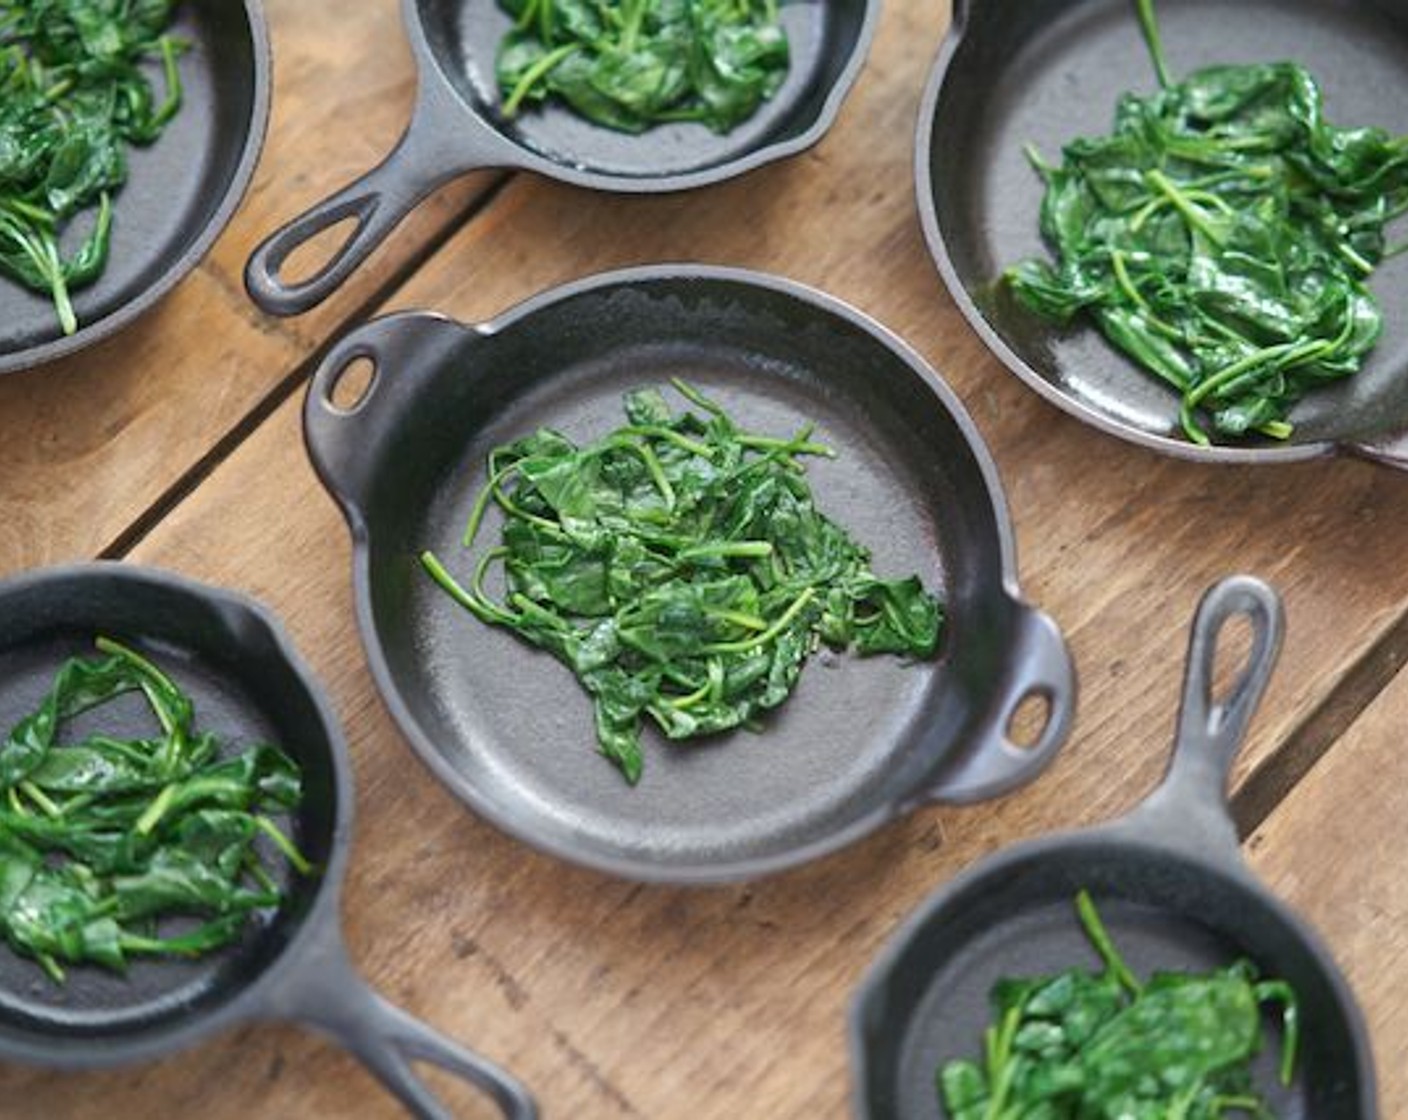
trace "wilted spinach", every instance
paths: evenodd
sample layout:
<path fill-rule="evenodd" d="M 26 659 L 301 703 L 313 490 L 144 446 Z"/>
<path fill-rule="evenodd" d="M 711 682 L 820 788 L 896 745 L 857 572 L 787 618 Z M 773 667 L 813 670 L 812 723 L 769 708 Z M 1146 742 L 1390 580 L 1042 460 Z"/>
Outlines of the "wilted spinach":
<path fill-rule="evenodd" d="M 588 120 L 634 134 L 663 121 L 699 121 L 718 132 L 726 132 L 748 117 L 781 86 L 789 67 L 789 47 L 774 0 L 500 0 L 517 21 L 499 45 L 496 66 L 505 115 L 513 118 L 524 104 L 559 98 Z"/>
<path fill-rule="evenodd" d="M 108 259 L 112 221 L 112 196 L 127 180 L 126 146 L 152 144 L 179 109 L 182 92 L 176 60 L 181 44 L 165 33 L 176 0 L 0 0 L 0 273 L 51 297 L 63 333 L 73 334 L 78 325 L 69 293 L 99 277 Z M 90 230 L 79 245 L 66 255 L 59 242 L 75 216 L 93 210 Z M 144 66 L 155 59 L 163 67 L 165 92 L 158 100 Z"/>
<path fill-rule="evenodd" d="M 625 396 L 627 425 L 584 447 L 547 428 L 489 453 L 487 482 L 473 507 L 463 540 L 471 548 L 491 501 L 504 515 L 502 542 L 477 558 L 468 587 L 459 584 L 431 552 L 421 556 L 425 568 L 454 598 L 484 622 L 509 628 L 570 666 L 593 699 L 599 748 L 633 784 L 642 772 L 640 725 L 648 716 L 669 739 L 681 740 L 752 724 L 760 713 L 783 703 L 817 644 L 925 659 L 936 650 L 943 611 L 916 576 L 887 582 L 870 572 L 868 551 L 816 508 L 800 457 L 832 453 L 812 439 L 810 425 L 786 438 L 741 430 L 723 409 L 687 384 L 675 380 L 675 388 L 701 411 L 673 414 L 659 389 L 641 389 Z M 507 598 L 495 602 L 484 585 L 495 564 L 506 574 Z"/>
<path fill-rule="evenodd" d="M 1174 84 L 1168 77 L 1150 0 L 1136 0 L 1161 89 L 1148 97 L 1127 93 L 1119 101 L 1112 135 L 1071 141 L 1058 167 L 1029 152 L 1047 185 L 1039 222 L 1059 261 L 1027 260 L 1007 270 L 1005 276 L 1021 303 L 1061 325 L 1085 310 L 1111 342 L 1181 394 L 1180 423 L 1189 440 L 1210 443 L 1199 415 L 1208 414 L 1215 432 L 1233 438 L 1256 432 L 1278 439 L 1292 434 L 1287 414 L 1306 391 L 1356 372 L 1381 333 L 1381 313 L 1365 282 L 1379 262 L 1399 249 L 1385 249 L 1384 226 L 1408 209 L 1408 137 L 1392 137 L 1378 128 L 1336 128 L 1324 120 L 1321 91 L 1305 68 L 1293 62 L 1207 67 Z"/>
<path fill-rule="evenodd" d="M 298 765 L 272 745 L 253 746 L 237 754 L 224 753 L 215 735 L 195 730 L 193 702 L 172 679 L 143 656 L 109 639 L 97 641 L 100 656 L 66 661 L 38 708 L 19 722 L 0 745 L 0 932 L 15 951 L 34 958 L 57 983 L 65 979 L 61 963 L 91 962 L 122 972 L 130 955 L 198 955 L 238 939 L 254 911 L 278 907 L 283 897 L 256 843 L 262 836 L 302 875 L 313 869 L 271 817 L 297 808 L 302 794 Z M 73 743 L 59 743 L 60 731 L 69 719 L 139 691 L 157 721 L 152 736 L 129 739 L 96 731 Z M 162 929 L 162 921 L 175 915 L 187 920 L 181 929 Z"/>
<path fill-rule="evenodd" d="M 1262 1047 L 1261 1004 L 1280 1005 L 1284 1036 L 1279 1075 L 1283 1085 L 1292 1080 L 1299 1033 L 1298 1005 L 1294 991 L 1282 980 L 1258 980 L 1253 966 L 1245 959 L 1210 973 L 1158 972 L 1142 984 L 1119 955 L 1087 891 L 1076 897 L 1081 925 L 1106 967 L 1097 974 L 1075 968 L 1050 976 L 1000 979 L 990 994 L 998 1019 L 985 1031 L 983 1060 L 952 1060 L 938 1071 L 938 1092 L 951 1120 L 1218 1120 L 1230 1114 L 1269 1119 L 1275 1116 L 1251 1081 L 1251 1062 Z"/>

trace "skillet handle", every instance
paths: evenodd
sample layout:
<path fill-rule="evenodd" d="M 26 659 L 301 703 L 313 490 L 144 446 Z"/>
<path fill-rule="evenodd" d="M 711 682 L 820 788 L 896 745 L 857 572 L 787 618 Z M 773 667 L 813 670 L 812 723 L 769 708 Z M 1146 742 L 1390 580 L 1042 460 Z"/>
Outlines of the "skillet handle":
<path fill-rule="evenodd" d="M 1284 633 L 1284 614 L 1280 598 L 1272 588 L 1252 576 L 1227 577 L 1208 590 L 1199 604 L 1192 630 L 1173 755 L 1163 782 L 1123 823 L 1143 838 L 1228 858 L 1241 867 L 1239 842 L 1226 797 L 1228 778 L 1254 712 L 1272 675 Z M 1248 620 L 1252 634 L 1250 653 L 1234 681 L 1219 697 L 1213 694 L 1217 650 L 1225 626 L 1239 614 Z"/>
<path fill-rule="evenodd" d="M 474 329 L 430 312 L 404 312 L 383 317 L 360 326 L 336 342 L 312 377 L 304 404 L 304 436 L 311 461 L 319 477 L 342 508 L 356 534 L 363 528 L 364 512 L 382 461 L 381 450 L 395 433 L 404 408 L 467 340 L 482 337 Z M 344 408 L 335 401 L 339 381 L 355 362 L 365 359 L 373 365 L 371 380 L 356 403 Z"/>
<path fill-rule="evenodd" d="M 475 116 L 453 105 L 445 90 L 424 86 L 411 123 L 391 153 L 375 168 L 268 236 L 256 249 L 245 266 L 245 283 L 249 296 L 266 313 L 290 317 L 308 311 L 332 295 L 426 196 L 448 181 L 470 171 L 513 164 L 515 148 Z M 331 228 L 349 221 L 354 223 L 350 234 L 313 275 L 302 281 L 287 281 L 280 274 L 290 254 Z"/>
<path fill-rule="evenodd" d="M 1343 445 L 1346 450 L 1364 459 L 1401 470 L 1408 470 L 1408 432 L 1401 432 L 1364 441 Z"/>
<path fill-rule="evenodd" d="M 405 1107 L 416 1120 L 455 1120 L 452 1114 L 413 1069 L 410 1061 L 427 1061 L 474 1085 L 493 1100 L 505 1120 L 536 1120 L 538 1112 L 534 1099 L 518 1080 L 486 1058 L 454 1042 L 381 997 L 352 969 L 339 945 L 328 946 L 303 976 L 291 982 L 295 1005 L 284 1012 L 284 1017 L 298 1020 L 331 1037 L 357 1057 Z"/>
<path fill-rule="evenodd" d="M 992 720 L 980 734 L 977 746 L 955 767 L 947 768 L 927 796 L 930 800 L 963 803 L 996 797 L 1034 779 L 1051 761 L 1070 733 L 1076 705 L 1077 683 L 1071 655 L 1060 630 L 1048 615 L 1019 603 L 1020 619 L 1011 659 L 1012 671 Z M 1029 746 L 1016 746 L 1007 735 L 1011 720 L 1023 702 L 1031 697 L 1039 697 L 1047 703 L 1046 721 L 1035 741 Z"/>

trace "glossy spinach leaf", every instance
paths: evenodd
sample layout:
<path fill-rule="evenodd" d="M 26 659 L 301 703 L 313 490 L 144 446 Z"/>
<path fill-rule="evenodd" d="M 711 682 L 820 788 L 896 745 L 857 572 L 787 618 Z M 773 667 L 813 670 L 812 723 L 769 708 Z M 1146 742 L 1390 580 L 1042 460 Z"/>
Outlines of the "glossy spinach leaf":
<path fill-rule="evenodd" d="M 107 261 L 112 225 L 111 199 L 127 181 L 127 148 L 154 143 L 179 108 L 182 94 L 177 57 L 183 45 L 166 33 L 176 0 L 0 0 L 0 273 L 51 298 L 62 330 L 71 335 L 78 325 L 69 293 L 97 278 Z M 68 252 L 60 245 L 71 222 L 81 214 L 88 227 Z M 151 72 L 160 66 L 163 92 L 158 101 Z"/>
<path fill-rule="evenodd" d="M 545 429 L 494 450 L 487 459 L 490 478 L 474 506 L 464 540 L 472 548 L 491 505 L 504 514 L 501 542 L 474 561 L 465 587 L 429 552 L 421 556 L 425 568 L 453 597 L 484 622 L 508 628 L 567 664 L 593 699 L 598 747 L 634 784 L 643 769 L 639 729 L 649 719 L 668 740 L 685 740 L 753 724 L 789 696 L 809 655 L 822 643 L 859 652 L 928 659 L 938 648 L 944 612 L 917 576 L 887 581 L 870 572 L 868 551 L 818 509 L 805 474 L 803 458 L 832 452 L 812 440 L 809 426 L 787 438 L 741 430 L 721 408 L 684 382 L 674 386 L 695 409 L 675 414 L 658 388 L 627 394 L 625 426 L 584 447 Z M 496 599 L 487 590 L 492 568 L 501 571 L 505 594 Z"/>
<path fill-rule="evenodd" d="M 1136 0 L 1162 88 L 1147 96 L 1127 92 L 1118 103 L 1113 133 L 1068 142 L 1060 167 L 1032 158 L 1046 185 L 1039 226 L 1057 259 L 1021 261 L 1003 274 L 1014 295 L 1032 311 L 1063 327 L 1088 313 L 1112 344 L 1179 393 L 1181 429 L 1194 443 L 1209 444 L 1213 434 L 1233 440 L 1256 434 L 1282 440 L 1293 432 L 1288 414 L 1307 391 L 1355 373 L 1382 331 L 1381 313 L 1366 283 L 1375 266 L 1393 251 L 1385 245 L 1384 226 L 1408 209 L 1408 140 L 1371 128 L 1338 128 L 1325 121 L 1319 86 L 1297 62 L 1210 66 L 1174 83 L 1166 73 L 1151 0 Z"/>
<path fill-rule="evenodd" d="M 693 120 L 724 133 L 749 117 L 781 86 L 789 67 L 789 46 L 772 0 L 501 0 L 517 21 L 498 47 L 496 71 L 506 117 L 515 117 L 524 106 L 558 98 L 588 120 L 622 132 L 639 133 L 660 122 Z"/>
<path fill-rule="evenodd" d="M 990 992 L 995 1019 L 984 1036 L 984 1057 L 946 1062 L 937 1073 L 938 1095 L 950 1120 L 1219 1120 L 1232 1115 L 1271 1119 L 1275 1115 L 1253 1082 L 1250 1065 L 1263 1046 L 1262 1006 L 1270 1003 L 1280 1009 L 1284 1033 L 1280 1080 L 1287 1085 L 1292 1079 L 1299 1032 L 1297 1000 L 1289 986 L 1280 981 L 1258 981 L 1253 967 L 1245 959 L 1208 973 L 1161 972 L 1140 983 L 1119 955 L 1088 893 L 1081 891 L 1076 903 L 1083 930 L 1106 966 L 1100 973 L 1075 968 L 1050 976 L 1001 979 Z"/>
<path fill-rule="evenodd" d="M 53 684 L 33 712 L 19 721 L 0 746 L 0 934 L 15 951 L 35 958 L 56 981 L 62 981 L 64 963 L 93 963 L 121 971 L 132 954 L 200 954 L 240 937 L 252 912 L 277 907 L 283 899 L 275 877 L 284 862 L 301 875 L 314 871 L 272 817 L 297 809 L 302 797 L 300 769 L 284 752 L 263 744 L 228 751 L 212 733 L 196 730 L 194 704 L 178 684 L 152 661 L 126 646 L 100 637 L 97 657 L 71 659 L 59 668 Z M 135 693 L 143 696 L 153 724 L 151 734 L 130 738 L 99 731 L 69 743 L 60 738 L 67 721 L 85 711 L 93 721 L 114 698 Z M 164 933 L 161 923 L 172 917 L 205 919 L 198 927 Z"/>

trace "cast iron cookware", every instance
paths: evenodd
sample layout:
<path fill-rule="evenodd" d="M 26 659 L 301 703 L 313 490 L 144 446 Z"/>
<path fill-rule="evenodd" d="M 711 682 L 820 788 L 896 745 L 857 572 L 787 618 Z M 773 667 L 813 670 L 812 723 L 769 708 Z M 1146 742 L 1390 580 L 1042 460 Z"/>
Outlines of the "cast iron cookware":
<path fill-rule="evenodd" d="M 340 887 L 350 844 L 353 797 L 346 746 L 327 701 L 274 618 L 253 601 L 152 569 L 116 564 L 94 564 L 37 571 L 0 582 L 0 725 L 8 728 L 38 705 L 63 661 L 76 654 L 91 655 L 98 634 L 127 642 L 157 658 L 194 699 L 198 725 L 236 743 L 273 742 L 290 754 L 302 767 L 305 795 L 289 831 L 320 874 L 284 878 L 285 906 L 233 946 L 197 960 L 136 960 L 124 978 L 95 967 L 73 967 L 62 987 L 48 981 L 33 962 L 0 947 L 0 1060 L 82 1069 L 155 1058 L 248 1019 L 300 1021 L 348 1047 L 420 1120 L 448 1120 L 449 1114 L 412 1069 L 410 1061 L 428 1061 L 482 1087 L 510 1120 L 533 1120 L 534 1102 L 514 1079 L 481 1057 L 451 1042 L 375 994 L 348 963 L 338 925 Z M 136 735 L 150 733 L 150 713 L 134 698 L 131 707 L 105 706 L 102 731 Z"/>
<path fill-rule="evenodd" d="M 1083 317 L 1067 330 L 1053 327 L 1022 307 L 997 280 L 1005 268 L 1029 256 L 1052 257 L 1037 228 L 1043 184 L 1022 152 L 1032 142 L 1049 159 L 1059 159 L 1061 147 L 1078 136 L 1108 133 L 1118 98 L 1125 91 L 1151 92 L 1157 85 L 1132 0 L 955 0 L 953 23 L 936 61 L 919 115 L 916 155 L 917 198 L 926 239 L 947 288 L 977 333 L 1007 367 L 1046 399 L 1098 429 L 1172 456 L 1215 462 L 1287 462 L 1343 451 L 1408 467 L 1408 278 L 1408 258 L 1390 259 L 1375 271 L 1369 285 L 1386 313 L 1384 334 L 1358 374 L 1306 396 L 1290 416 L 1296 431 L 1287 442 L 1257 436 L 1232 445 L 1196 446 L 1179 434 L 1177 396 L 1111 346 Z M 1408 133 L 1408 6 L 1365 0 L 1159 0 L 1156 8 L 1170 70 L 1176 77 L 1214 63 L 1297 60 L 1308 66 L 1326 93 L 1326 116 L 1339 125 L 1378 125 L 1396 134 Z"/>
<path fill-rule="evenodd" d="M 501 115 L 495 73 L 495 49 L 513 20 L 494 0 L 404 0 L 403 15 L 420 76 L 418 101 L 406 133 L 384 163 L 271 235 L 254 253 L 245 272 L 251 298 L 268 313 L 293 316 L 312 308 L 334 292 L 417 203 L 439 185 L 470 170 L 489 168 L 528 170 L 579 186 L 623 193 L 654 193 L 709 185 L 799 152 L 816 143 L 832 123 L 863 62 L 879 12 L 879 0 L 797 0 L 780 5 L 780 18 L 789 39 L 791 63 L 784 85 L 753 116 L 722 136 L 697 123 L 662 125 L 632 136 L 590 123 L 561 106 L 539 107 L 511 119 Z M 279 275 L 289 254 L 325 230 L 351 220 L 355 229 L 313 277 L 293 283 Z"/>
<path fill-rule="evenodd" d="M 1242 859 L 1224 791 L 1228 773 L 1273 668 L 1283 628 L 1280 600 L 1266 584 L 1245 576 L 1222 580 L 1205 595 L 1194 622 L 1173 757 L 1163 784 L 1132 813 L 1109 825 L 1021 844 L 980 863 L 939 891 L 912 916 L 866 977 L 852 1006 L 850 1029 L 857 1113 L 869 1120 L 941 1118 L 935 1075 L 943 1062 L 979 1054 L 984 1027 L 992 1020 L 989 990 L 1001 976 L 1034 976 L 1100 964 L 1078 926 L 1073 897 L 1088 888 L 1117 947 L 1140 977 L 1159 969 L 1208 970 L 1246 956 L 1263 975 L 1288 980 L 1299 996 L 1302 1034 L 1295 1080 L 1284 1090 L 1275 1075 L 1280 1040 L 1269 1030 L 1256 1070 L 1258 1085 L 1282 1120 L 1375 1120 L 1374 1068 L 1365 1027 L 1347 984 L 1312 931 L 1256 879 Z M 1240 615 L 1250 623 L 1253 648 L 1230 688 L 1213 695 L 1215 655 L 1225 626 Z"/>
<path fill-rule="evenodd" d="M 177 6 L 171 32 L 190 45 L 178 60 L 183 84 L 183 107 L 152 146 L 128 150 L 129 180 L 115 197 L 110 259 L 97 281 L 72 293 L 80 328 L 71 336 L 61 334 L 50 298 L 0 278 L 0 373 L 31 367 L 66 356 L 123 328 L 152 307 L 198 264 L 234 215 L 253 173 L 264 140 L 270 105 L 270 54 L 262 0 L 190 0 Z"/>
<path fill-rule="evenodd" d="M 491 322 L 471 327 L 423 313 L 392 316 L 364 326 L 337 343 L 315 377 L 305 405 L 305 434 L 316 469 L 350 521 L 359 625 L 376 681 L 411 745 L 453 792 L 506 831 L 560 857 L 630 878 L 704 883 L 760 875 L 836 849 L 921 802 L 992 797 L 1036 776 L 1067 735 L 1076 696 L 1071 660 L 1056 625 L 1018 598 L 1010 527 L 994 464 L 959 402 L 917 355 L 873 322 L 833 299 L 788 281 L 739 270 L 678 265 L 613 272 L 546 292 Z M 644 777 L 634 789 L 597 753 L 590 702 L 570 673 L 548 655 L 470 616 L 424 574 L 416 557 L 429 547 L 462 578 L 468 562 L 459 542 L 490 449 L 546 425 L 584 442 L 621 426 L 623 392 L 676 376 L 695 384 L 751 430 L 792 433 L 810 419 L 838 457 L 812 461 L 808 471 L 820 507 L 872 549 L 876 573 L 919 576 L 948 606 L 941 658 L 907 665 L 893 658 L 814 657 L 790 700 L 768 716 L 764 729 L 674 745 L 646 736 Z M 1014 710 L 1030 695 L 1046 698 L 1048 719 L 1030 747 L 1014 746 L 1007 729 Z M 351 410 L 332 401 L 339 378 L 360 358 L 375 363 L 370 388 Z M 498 539 L 499 521 L 486 522 L 479 544 Z"/>

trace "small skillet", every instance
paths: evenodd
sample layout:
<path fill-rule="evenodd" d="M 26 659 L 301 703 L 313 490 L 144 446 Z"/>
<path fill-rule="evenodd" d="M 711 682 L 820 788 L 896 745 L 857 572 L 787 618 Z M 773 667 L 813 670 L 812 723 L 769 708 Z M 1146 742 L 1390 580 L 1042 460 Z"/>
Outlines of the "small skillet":
<path fill-rule="evenodd" d="M 880 12 L 879 0 L 790 0 L 780 6 L 780 18 L 789 40 L 791 64 L 785 83 L 751 118 L 722 136 L 699 124 L 660 125 L 641 135 L 626 135 L 585 121 L 566 109 L 551 105 L 508 119 L 501 114 L 495 74 L 496 46 L 513 21 L 495 0 L 404 0 L 403 17 L 420 76 L 419 97 L 410 125 L 394 151 L 380 166 L 272 234 L 253 254 L 246 269 L 246 284 L 253 301 L 272 315 L 298 315 L 328 298 L 426 195 L 450 179 L 475 169 L 498 168 L 533 171 L 578 186 L 623 193 L 656 193 L 710 185 L 809 148 L 828 130 L 862 65 Z M 312 278 L 292 283 L 279 274 L 291 252 L 326 230 L 352 219 L 355 230 Z"/>
<path fill-rule="evenodd" d="M 1248 956 L 1262 974 L 1287 980 L 1299 995 L 1302 1030 L 1297 1076 L 1287 1090 L 1272 1075 L 1274 1044 L 1265 1048 L 1258 1084 L 1282 1120 L 1375 1120 L 1373 1059 L 1363 1019 L 1332 957 L 1306 925 L 1256 879 L 1242 858 L 1224 792 L 1227 775 L 1274 666 L 1283 628 L 1280 601 L 1265 583 L 1233 576 L 1206 593 L 1194 622 L 1173 757 L 1163 784 L 1131 814 L 1111 824 L 1019 845 L 982 862 L 933 895 L 907 923 L 868 974 L 852 1006 L 850 1028 L 857 1113 L 868 1120 L 940 1120 L 935 1074 L 943 1062 L 976 1054 L 991 1016 L 988 991 L 1000 976 L 1049 974 L 1084 963 L 1100 967 L 1078 928 L 1072 899 L 1081 887 L 1090 890 L 1115 943 L 1139 975 L 1157 968 L 1206 970 Z M 1212 695 L 1216 648 L 1225 624 L 1240 614 L 1250 622 L 1253 634 L 1250 657 L 1224 698 Z"/>
<path fill-rule="evenodd" d="M 1408 278 L 1408 256 L 1385 261 L 1369 282 L 1385 313 L 1385 332 L 1360 372 L 1308 395 L 1291 414 L 1296 432 L 1287 442 L 1260 437 L 1204 448 L 1190 442 L 1179 432 L 1177 396 L 1111 346 L 1083 319 L 1067 330 L 1055 329 L 1021 306 L 997 280 L 1005 268 L 1027 257 L 1051 255 L 1037 230 L 1043 184 L 1026 159 L 1024 145 L 1034 142 L 1049 159 L 1074 137 L 1108 133 L 1120 93 L 1157 86 L 1132 0 L 955 0 L 952 24 L 935 64 L 919 113 L 915 163 L 917 199 L 924 233 L 945 285 L 974 330 L 1010 370 L 1050 402 L 1100 430 L 1168 455 L 1207 462 L 1285 463 L 1344 452 L 1408 468 Z M 1325 90 L 1327 116 L 1338 124 L 1378 125 L 1398 135 L 1408 131 L 1408 7 L 1372 0 L 1158 0 L 1157 13 L 1170 69 L 1177 76 L 1211 63 L 1298 60 L 1307 66 Z"/>
<path fill-rule="evenodd" d="M 376 683 L 412 746 L 450 790 L 503 829 L 555 855 L 626 877 L 671 882 L 714 882 L 762 875 L 832 851 L 929 799 L 969 801 L 996 796 L 1036 777 L 1067 736 L 1075 705 L 1075 673 L 1055 623 L 1018 596 L 1010 528 L 995 466 L 962 405 L 914 351 L 850 307 L 796 283 L 740 270 L 669 264 L 606 274 L 548 291 L 489 323 L 472 327 L 424 313 L 395 315 L 363 326 L 335 344 L 310 386 L 303 422 L 312 462 L 352 527 L 358 624 Z M 793 432 L 810 420 L 838 456 L 808 465 L 819 506 L 874 550 L 876 573 L 919 576 L 946 604 L 948 618 L 939 660 L 905 665 L 892 658 L 814 657 L 791 700 L 769 715 L 762 733 L 737 732 L 673 746 L 647 735 L 644 777 L 632 788 L 596 753 L 590 702 L 567 670 L 510 634 L 475 620 L 428 578 L 416 558 L 428 548 L 459 573 L 466 558 L 459 541 L 491 448 L 545 426 L 585 441 L 620 426 L 622 393 L 676 376 L 691 381 L 752 430 Z M 1030 747 L 1014 746 L 1008 726 L 1016 708 L 1033 695 L 1047 701 L 1047 719 Z M 360 359 L 375 366 L 370 386 L 351 408 L 335 404 L 339 379 Z"/>
<path fill-rule="evenodd" d="M 129 152 L 129 180 L 114 199 L 114 221 L 109 262 L 98 281 L 72 294 L 80 326 L 73 336 L 62 335 L 50 299 L 0 277 L 0 373 L 29 368 L 64 357 L 124 328 L 156 304 L 203 259 L 234 214 L 254 172 L 265 135 L 270 105 L 271 61 L 262 0 L 188 0 L 177 7 L 171 33 L 190 45 L 178 60 L 183 89 L 183 107 L 154 144 Z"/>
<path fill-rule="evenodd" d="M 158 1057 L 248 1019 L 298 1020 L 349 1048 L 420 1120 L 449 1120 L 449 1115 L 409 1064 L 428 1061 L 483 1088 L 510 1120 L 533 1120 L 537 1109 L 520 1084 L 491 1063 L 446 1039 L 374 993 L 352 969 L 343 947 L 338 924 L 340 888 L 350 845 L 353 798 L 346 746 L 327 701 L 274 618 L 252 601 L 159 571 L 115 564 L 92 564 L 36 572 L 0 581 L 0 722 L 7 729 L 37 705 L 63 661 L 76 654 L 91 655 L 93 638 L 100 634 L 128 642 L 156 657 L 194 698 L 199 725 L 237 743 L 274 742 L 302 767 L 305 795 L 291 828 L 296 844 L 322 872 L 310 877 L 288 877 L 282 885 L 287 901 L 263 926 L 254 926 L 240 943 L 196 960 L 137 960 L 124 978 L 97 968 L 73 968 L 62 988 L 41 977 L 35 964 L 0 946 L 0 1060 L 71 1069 L 93 1068 Z M 131 727 L 105 722 L 102 730 L 121 735 L 150 733 L 150 715 L 136 702 L 127 712 L 111 705 L 104 718 L 131 720 Z"/>

